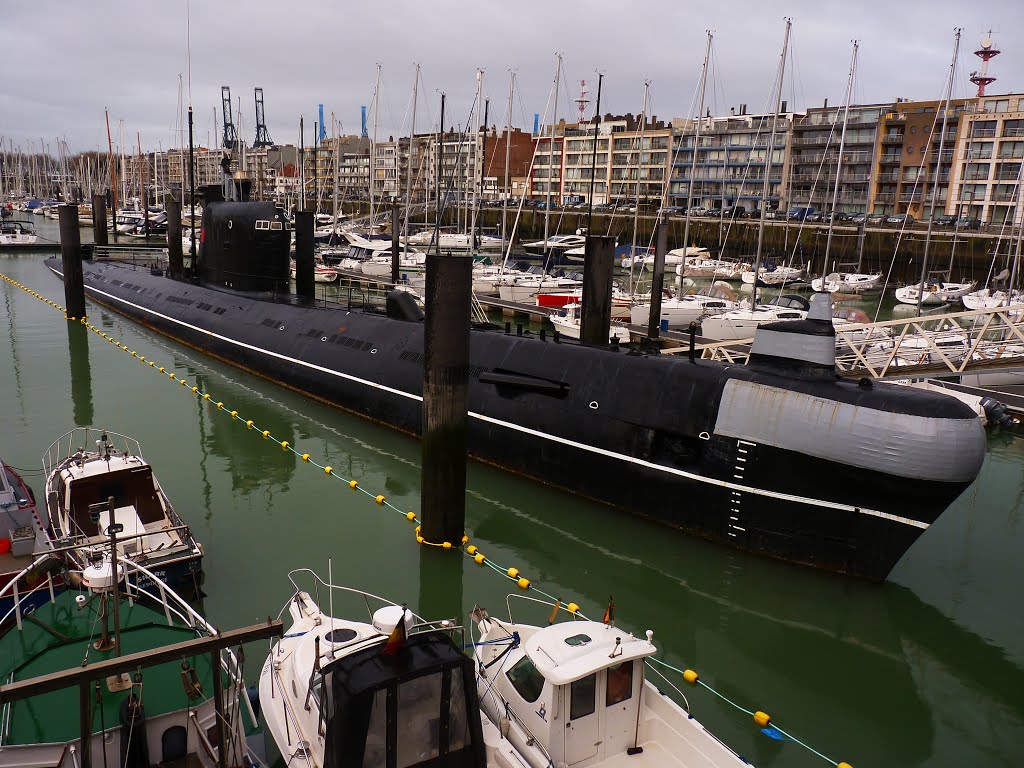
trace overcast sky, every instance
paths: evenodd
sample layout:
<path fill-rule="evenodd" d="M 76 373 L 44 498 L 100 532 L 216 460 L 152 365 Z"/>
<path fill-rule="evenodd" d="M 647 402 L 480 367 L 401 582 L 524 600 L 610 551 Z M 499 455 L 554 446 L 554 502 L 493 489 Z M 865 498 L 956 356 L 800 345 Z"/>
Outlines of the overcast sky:
<path fill-rule="evenodd" d="M 269 133 L 277 143 L 297 143 L 299 116 L 304 115 L 309 143 L 319 102 L 342 123 L 344 132 L 359 132 L 361 104 L 371 108 L 377 62 L 382 65 L 378 136 L 409 133 L 414 64 L 423 66 L 416 131 L 436 126 L 441 90 L 449 94 L 445 125 L 465 125 L 475 90 L 475 70 L 484 69 L 491 124 L 504 125 L 510 69 L 517 70 L 518 84 L 512 123 L 529 130 L 535 113 L 548 114 L 557 52 L 564 56 L 558 116 L 574 120 L 581 78 L 596 98 L 597 70 L 605 73 L 602 112 L 640 112 L 645 79 L 650 81 L 650 112 L 661 118 L 690 114 L 699 77 L 707 28 L 715 33 L 706 104 L 717 114 L 745 102 L 752 113 L 768 105 L 787 14 L 794 19 L 784 97 L 795 108 L 842 102 L 853 37 L 861 42 L 855 101 L 863 103 L 905 98 L 930 99 L 942 97 L 957 25 L 963 32 L 954 96 L 971 96 L 970 72 L 981 65 L 972 53 L 989 27 L 1002 54 L 993 60 L 990 71 L 999 78 L 989 93 L 1024 91 L 1024 0 L 911 0 L 747 2 L 685 2 L 681 0 L 462 2 L 450 0 L 373 2 L 289 0 L 191 0 L 188 14 L 186 0 L 46 0 L 44 5 L 4 0 L 0 13 L 5 74 L 0 81 L 0 132 L 5 147 L 66 140 L 71 150 L 106 148 L 104 107 L 109 108 L 115 144 L 122 120 L 126 144 L 135 145 L 137 131 L 146 150 L 177 143 L 180 74 L 188 102 L 187 18 L 191 19 L 191 90 L 197 144 L 207 144 L 214 131 L 213 110 L 220 110 L 220 85 L 230 85 L 236 107 L 241 99 L 241 135 L 251 144 L 255 134 L 253 86 L 264 88 Z"/>

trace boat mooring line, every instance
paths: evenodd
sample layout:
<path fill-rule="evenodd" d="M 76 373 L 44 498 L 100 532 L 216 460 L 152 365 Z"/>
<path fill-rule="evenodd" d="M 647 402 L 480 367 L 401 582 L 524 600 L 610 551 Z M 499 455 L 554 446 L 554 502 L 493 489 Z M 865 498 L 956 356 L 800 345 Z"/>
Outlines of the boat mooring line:
<path fill-rule="evenodd" d="M 926 530 L 930 524 L 909 518 L 877 510 L 775 491 L 709 477 L 612 451 L 495 418 L 468 410 L 469 417 L 539 438 L 660 472 L 679 476 L 693 481 L 804 505 L 813 506 L 871 516 Z M 137 310 L 225 342 L 293 364 L 300 365 L 330 375 L 342 378 L 412 400 L 422 401 L 422 396 L 417 395 L 329 368 L 278 353 L 210 331 L 126 300 L 114 295 L 90 286 L 85 286 L 86 290 L 103 296 Z M 51 271 L 63 278 L 63 273 L 50 266 Z M 755 444 L 747 441 L 739 441 L 751 445 Z"/>
<path fill-rule="evenodd" d="M 464 535 L 459 545 L 448 542 L 437 544 L 425 541 L 420 534 L 420 521 L 413 511 L 403 511 L 392 503 L 382 494 L 376 494 L 363 488 L 356 479 L 347 479 L 335 472 L 330 465 L 320 464 L 307 453 L 302 453 L 287 441 L 277 439 L 267 430 L 262 430 L 251 420 L 245 420 L 236 410 L 228 410 L 222 401 L 215 401 L 209 392 L 203 392 L 195 385 L 190 387 L 187 380 L 135 351 L 91 323 L 86 316 L 79 318 L 68 315 L 66 308 L 1 273 L 0 278 L 63 313 L 66 320 L 80 323 L 116 348 L 130 354 L 132 359 L 137 360 L 193 394 L 201 401 L 206 401 L 217 411 L 222 411 L 233 420 L 243 422 L 247 429 L 280 446 L 282 450 L 291 452 L 305 463 L 309 463 L 323 471 L 325 475 L 335 478 L 371 498 L 378 504 L 399 513 L 409 521 L 418 524 L 415 530 L 417 543 L 447 549 L 459 549 L 477 564 L 485 566 L 516 584 L 521 590 L 532 590 L 550 600 L 558 608 L 577 618 L 587 619 L 576 602 L 569 602 L 563 605 L 561 599 L 548 593 L 526 578 L 514 567 L 506 568 L 490 560 Z M 765 712 L 746 709 L 701 680 L 693 670 L 682 670 L 651 655 L 645 663 L 656 663 L 680 674 L 686 682 L 706 689 L 739 711 L 751 717 L 761 729 L 768 730 L 771 719 Z M 587 446 L 477 414 L 478 418 L 584 448 L 590 448 L 596 452 L 671 471 L 676 471 L 608 451 Z M 777 726 L 771 725 L 779 733 L 837 768 L 853 768 L 847 763 L 834 761 Z M 423 398 L 337 372 L 308 363 L 312 367 L 419 400 Z M 873 514 L 924 527 L 928 525 L 869 510 L 856 509 L 856 511 Z M 703 477 L 705 481 L 740 490 L 755 490 Z M 302 362 L 239 342 L 234 343 L 294 362 Z M 146 309 L 101 291 L 96 292 L 139 309 Z M 763 492 L 768 495 L 797 500 L 802 498 L 773 492 Z M 805 500 L 823 506 L 846 507 L 813 500 Z M 151 313 L 189 327 L 194 327 L 155 312 Z M 225 339 L 219 335 L 204 331 L 210 335 Z M 690 474 L 678 471 L 682 476 Z M 62 277 L 60 272 L 51 270 Z"/>

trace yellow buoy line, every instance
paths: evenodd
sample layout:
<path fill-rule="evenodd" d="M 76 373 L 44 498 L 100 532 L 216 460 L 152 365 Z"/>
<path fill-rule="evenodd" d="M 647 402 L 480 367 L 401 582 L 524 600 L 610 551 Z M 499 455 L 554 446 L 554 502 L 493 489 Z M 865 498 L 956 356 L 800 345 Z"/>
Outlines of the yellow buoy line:
<path fill-rule="evenodd" d="M 131 358 L 161 374 L 167 379 L 234 420 L 244 423 L 248 431 L 292 453 L 303 461 L 321 470 L 325 476 L 339 480 L 353 490 L 373 499 L 375 503 L 400 514 L 410 522 L 416 523 L 415 533 L 417 544 L 447 549 L 459 549 L 478 565 L 485 566 L 514 583 L 522 590 L 531 590 L 546 597 L 560 610 L 564 610 L 576 617 L 587 619 L 576 602 L 568 602 L 563 606 L 561 599 L 544 591 L 514 567 L 504 567 L 493 562 L 474 545 L 465 533 L 458 545 L 447 541 L 439 543 L 427 542 L 421 534 L 421 522 L 414 511 L 404 511 L 389 501 L 385 495 L 366 490 L 357 479 L 343 477 L 330 465 L 318 463 L 309 453 L 301 452 L 287 441 L 276 439 L 269 430 L 262 430 L 251 420 L 247 420 L 235 410 L 229 410 L 222 401 L 216 401 L 209 392 L 204 392 L 181 377 L 133 350 L 106 332 L 90 323 L 87 316 L 77 318 L 67 314 L 66 308 L 1 273 L 0 278 L 63 313 L 66 320 L 80 323 L 116 348 L 130 354 Z M 649 657 L 646 661 L 655 663 L 679 674 L 685 682 L 707 690 L 741 712 L 753 718 L 756 725 L 762 729 L 774 729 L 786 739 L 801 746 L 836 768 L 852 768 L 851 764 L 833 760 L 776 725 L 768 714 L 760 710 L 752 711 L 736 703 L 703 681 L 695 671 L 676 667 L 655 657 Z"/>

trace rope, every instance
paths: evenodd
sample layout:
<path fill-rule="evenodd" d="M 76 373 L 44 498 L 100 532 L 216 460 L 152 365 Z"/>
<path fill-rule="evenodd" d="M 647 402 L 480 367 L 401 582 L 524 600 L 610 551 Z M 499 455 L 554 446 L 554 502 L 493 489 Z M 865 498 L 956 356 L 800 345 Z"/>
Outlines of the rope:
<path fill-rule="evenodd" d="M 101 338 L 149 368 L 161 374 L 167 379 L 211 406 L 215 411 L 224 413 L 233 420 L 244 423 L 248 431 L 280 446 L 283 451 L 290 452 L 303 461 L 320 469 L 326 476 L 340 481 L 352 489 L 375 501 L 379 505 L 397 513 L 416 524 L 416 541 L 421 545 L 450 549 L 459 549 L 477 564 L 486 567 L 517 585 L 522 590 L 535 592 L 550 600 L 552 605 L 560 602 L 559 598 L 543 590 L 530 580 L 522 576 L 517 568 L 500 565 L 487 558 L 471 541 L 465 533 L 460 544 L 427 542 L 421 535 L 421 522 L 415 512 L 402 510 L 387 499 L 385 495 L 372 492 L 362 487 L 357 479 L 347 478 L 336 472 L 332 466 L 317 462 L 309 453 L 301 452 L 287 441 L 279 440 L 268 430 L 262 430 L 251 420 L 247 420 L 235 410 L 228 410 L 222 401 L 218 401 L 208 392 L 201 391 L 197 385 L 190 386 L 187 380 L 141 355 L 88 321 L 88 317 L 77 318 L 67 315 L 66 309 L 0 272 L 0 278 L 64 313 L 67 320 L 80 323 Z M 770 718 L 762 712 L 754 712 L 738 704 L 698 678 L 692 670 L 683 670 L 652 656 L 648 660 L 682 675 L 686 680 L 707 690 L 741 712 L 761 723 L 757 716 L 765 716 L 765 727 Z M 847 763 L 837 763 L 776 726 L 771 726 L 796 743 L 838 768 L 849 768 Z M 570 602 L 561 608 L 576 617 L 587 618 L 576 603 Z M 500 655 L 507 657 L 507 652 Z"/>

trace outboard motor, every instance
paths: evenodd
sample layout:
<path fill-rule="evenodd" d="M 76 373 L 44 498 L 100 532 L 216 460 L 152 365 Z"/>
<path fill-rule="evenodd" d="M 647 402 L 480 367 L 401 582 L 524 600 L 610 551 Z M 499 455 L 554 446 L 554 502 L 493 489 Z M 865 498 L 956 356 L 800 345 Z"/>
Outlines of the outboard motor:
<path fill-rule="evenodd" d="M 1006 430 L 1011 429 L 1019 423 L 1017 419 L 1010 415 L 1007 411 L 1006 406 L 993 398 L 987 396 L 981 399 L 980 404 L 988 420 L 989 424 L 994 424 Z"/>

